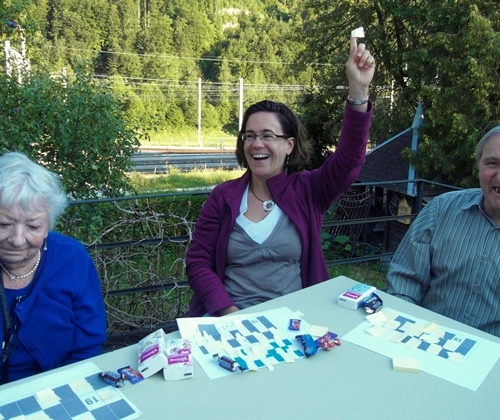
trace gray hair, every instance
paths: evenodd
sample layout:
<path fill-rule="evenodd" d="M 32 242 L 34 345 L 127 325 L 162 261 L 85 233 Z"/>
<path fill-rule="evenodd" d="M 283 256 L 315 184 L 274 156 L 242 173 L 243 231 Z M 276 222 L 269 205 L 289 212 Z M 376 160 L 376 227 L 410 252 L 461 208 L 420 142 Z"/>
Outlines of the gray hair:
<path fill-rule="evenodd" d="M 49 229 L 53 229 L 58 218 L 64 211 L 67 205 L 67 198 L 62 186 L 61 181 L 58 176 L 42 166 L 32 161 L 22 153 L 16 152 L 8 152 L 0 157 L 0 206 L 8 209 L 20 204 L 25 212 L 44 209 L 48 210 L 49 220 Z"/>
<path fill-rule="evenodd" d="M 492 136 L 496 134 L 500 134 L 500 126 L 496 126 L 487 132 L 481 139 L 478 143 L 476 147 L 476 151 L 475 155 L 476 165 L 479 166 L 483 153 L 485 145 L 486 145 Z"/>

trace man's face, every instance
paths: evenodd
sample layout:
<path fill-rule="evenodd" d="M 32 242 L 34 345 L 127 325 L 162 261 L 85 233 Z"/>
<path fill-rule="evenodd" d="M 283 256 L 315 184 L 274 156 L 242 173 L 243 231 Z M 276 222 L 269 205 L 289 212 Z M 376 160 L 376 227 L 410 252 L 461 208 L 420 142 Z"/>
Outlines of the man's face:
<path fill-rule="evenodd" d="M 500 226 L 500 134 L 494 134 L 488 141 L 484 147 L 482 155 L 479 164 L 479 176 L 480 184 L 484 197 L 484 207 L 487 214 Z"/>

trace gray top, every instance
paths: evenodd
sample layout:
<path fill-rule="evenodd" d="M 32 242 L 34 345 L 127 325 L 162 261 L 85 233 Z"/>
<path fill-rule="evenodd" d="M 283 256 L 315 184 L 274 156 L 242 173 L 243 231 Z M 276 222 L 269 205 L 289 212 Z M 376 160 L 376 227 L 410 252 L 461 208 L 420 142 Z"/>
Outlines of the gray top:
<path fill-rule="evenodd" d="M 227 265 L 224 282 L 226 289 L 237 306 L 242 309 L 301 289 L 300 267 L 301 245 L 299 234 L 296 228 L 287 216 L 283 214 L 266 240 L 259 244 L 251 239 L 242 227 L 236 223 L 230 236 L 227 253 Z"/>

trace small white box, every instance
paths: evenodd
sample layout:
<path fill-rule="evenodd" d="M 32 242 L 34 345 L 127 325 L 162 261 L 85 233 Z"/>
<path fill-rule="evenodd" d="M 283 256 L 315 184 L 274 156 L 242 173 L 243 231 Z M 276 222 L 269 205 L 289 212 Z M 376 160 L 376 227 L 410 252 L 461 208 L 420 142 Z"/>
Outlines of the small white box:
<path fill-rule="evenodd" d="M 166 340 L 167 365 L 163 368 L 164 380 L 179 380 L 193 377 L 194 372 L 193 365 L 193 360 L 191 350 L 191 345 L 190 340 L 186 339 Z"/>
<path fill-rule="evenodd" d="M 341 306 L 354 310 L 358 309 L 363 301 L 376 291 L 375 287 L 360 283 L 355 285 L 345 292 L 338 296 L 337 303 Z"/>
<path fill-rule="evenodd" d="M 138 371 L 146 378 L 158 372 L 167 365 L 167 355 L 165 352 L 165 347 L 164 332 L 162 329 L 158 329 L 138 342 L 139 355 Z"/>

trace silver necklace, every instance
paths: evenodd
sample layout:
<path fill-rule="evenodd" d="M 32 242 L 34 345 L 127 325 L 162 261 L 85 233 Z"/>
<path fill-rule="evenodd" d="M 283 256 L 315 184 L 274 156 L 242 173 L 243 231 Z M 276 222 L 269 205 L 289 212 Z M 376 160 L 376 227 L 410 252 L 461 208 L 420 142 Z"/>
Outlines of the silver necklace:
<path fill-rule="evenodd" d="M 262 206 L 264 210 L 264 211 L 269 212 L 274 208 L 275 204 L 273 200 L 263 200 L 258 197 L 255 193 L 253 189 L 251 182 L 250 184 L 250 190 L 256 199 L 257 198 L 261 203 L 262 201 Z"/>
<path fill-rule="evenodd" d="M 38 267 L 41 260 L 41 252 L 39 249 L 38 254 L 38 258 L 33 268 L 27 273 L 23 275 L 14 275 L 9 272 L 1 263 L 0 266 L 3 270 L 10 278 L 12 280 L 16 280 L 23 279 L 28 277 L 36 271 Z"/>

